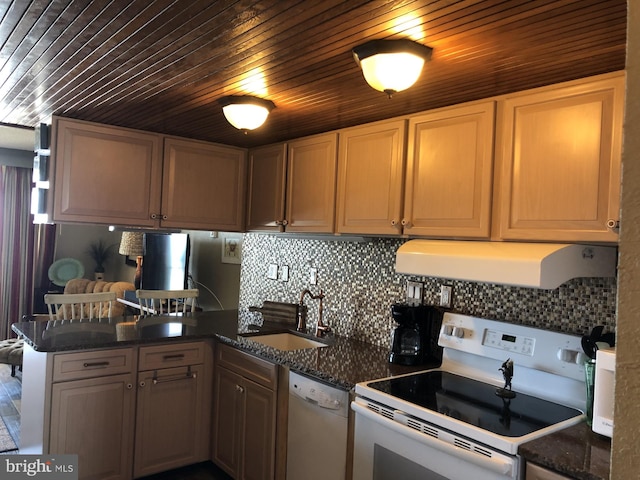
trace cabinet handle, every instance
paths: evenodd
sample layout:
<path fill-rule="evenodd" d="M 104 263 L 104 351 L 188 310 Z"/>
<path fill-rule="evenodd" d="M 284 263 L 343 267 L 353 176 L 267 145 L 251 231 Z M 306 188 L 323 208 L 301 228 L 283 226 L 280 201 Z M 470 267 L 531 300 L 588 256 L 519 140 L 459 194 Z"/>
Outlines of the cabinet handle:
<path fill-rule="evenodd" d="M 158 215 L 154 213 L 152 213 L 151 215 L 150 213 L 150 218 L 155 220 L 156 218 L 157 220 Z"/>
<path fill-rule="evenodd" d="M 103 367 L 109 366 L 109 361 L 102 361 L 100 362 L 86 362 L 83 364 L 84 368 Z"/>
<path fill-rule="evenodd" d="M 408 229 L 412 227 L 412 225 L 411 221 L 404 219 L 401 222 L 402 226 Z"/>
<path fill-rule="evenodd" d="M 620 226 L 620 220 L 610 219 L 607 221 L 607 228 L 611 229 L 612 230 L 618 230 Z"/>
<path fill-rule="evenodd" d="M 391 226 L 394 227 L 397 225 L 397 220 L 393 219 L 392 221 L 391 219 Z"/>
<path fill-rule="evenodd" d="M 281 226 L 283 225 L 283 221 L 281 220 L 276 220 L 274 223 L 276 224 L 274 225 Z"/>
<path fill-rule="evenodd" d="M 170 355 L 163 355 L 163 360 L 179 360 L 184 359 L 185 355 L 183 354 L 172 354 Z"/>
<path fill-rule="evenodd" d="M 242 393 L 244 392 L 244 388 L 242 386 L 238 385 L 236 385 L 236 390 L 238 393 Z"/>
<path fill-rule="evenodd" d="M 162 215 L 162 219 L 165 220 L 169 219 L 168 218 L 168 216 L 166 215 Z"/>
<path fill-rule="evenodd" d="M 144 388 L 146 384 L 146 382 L 144 381 L 140 381 L 139 386 L 142 388 Z"/>
<path fill-rule="evenodd" d="M 196 372 L 192 372 L 190 365 L 187 369 L 186 375 L 176 375 L 170 376 L 163 378 L 158 378 L 157 371 L 154 371 L 153 379 L 152 379 L 154 386 L 160 383 L 164 383 L 183 380 L 188 379 L 196 379 Z"/>
<path fill-rule="evenodd" d="M 282 220 L 282 225 L 284 226 L 288 225 L 288 221 L 285 219 Z"/>
<path fill-rule="evenodd" d="M 126 387 L 129 391 L 130 390 L 133 388 L 133 385 L 130 383 L 128 383 Z"/>

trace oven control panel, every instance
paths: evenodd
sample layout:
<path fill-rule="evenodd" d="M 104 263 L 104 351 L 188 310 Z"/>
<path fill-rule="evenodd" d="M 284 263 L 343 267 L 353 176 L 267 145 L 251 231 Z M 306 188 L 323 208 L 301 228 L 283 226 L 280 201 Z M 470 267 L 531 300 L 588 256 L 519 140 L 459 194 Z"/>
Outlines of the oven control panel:
<path fill-rule="evenodd" d="M 503 350 L 514 353 L 518 353 L 525 355 L 532 356 L 535 348 L 535 338 L 521 335 L 517 335 L 496 330 L 486 329 L 483 342 L 483 345 Z"/>
<path fill-rule="evenodd" d="M 581 338 L 577 336 L 516 324 L 468 316 L 447 311 L 443 318 L 438 343 L 444 350 L 444 357 L 460 363 L 468 363 L 480 367 L 480 363 L 487 363 L 489 358 L 499 363 L 503 362 L 510 357 L 518 368 L 524 367 L 554 373 L 584 382 L 584 363 L 585 357 L 581 352 Z M 491 365 L 482 365 L 486 371 L 497 370 Z"/>

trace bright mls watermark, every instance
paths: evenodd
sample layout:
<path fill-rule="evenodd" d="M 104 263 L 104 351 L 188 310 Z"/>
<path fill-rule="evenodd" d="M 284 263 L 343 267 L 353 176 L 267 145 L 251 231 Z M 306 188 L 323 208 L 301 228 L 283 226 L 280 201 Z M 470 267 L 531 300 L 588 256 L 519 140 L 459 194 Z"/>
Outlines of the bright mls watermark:
<path fill-rule="evenodd" d="M 28 479 L 65 480 L 78 480 L 78 455 L 8 455 L 0 458 L 0 478 L 8 480 Z"/>

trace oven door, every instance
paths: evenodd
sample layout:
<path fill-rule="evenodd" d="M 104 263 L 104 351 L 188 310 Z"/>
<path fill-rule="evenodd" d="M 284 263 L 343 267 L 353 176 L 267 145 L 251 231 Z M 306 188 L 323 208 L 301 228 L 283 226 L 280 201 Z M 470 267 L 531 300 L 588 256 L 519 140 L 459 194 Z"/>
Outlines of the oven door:
<path fill-rule="evenodd" d="M 353 476 L 353 480 L 394 480 L 401 478 L 440 480 L 479 480 L 518 479 L 523 478 L 521 474 L 521 463 L 518 457 L 503 454 L 483 445 L 474 443 L 440 428 L 432 426 L 396 410 L 375 410 L 375 403 L 365 399 L 356 398 L 352 405 L 355 415 L 355 430 Z"/>

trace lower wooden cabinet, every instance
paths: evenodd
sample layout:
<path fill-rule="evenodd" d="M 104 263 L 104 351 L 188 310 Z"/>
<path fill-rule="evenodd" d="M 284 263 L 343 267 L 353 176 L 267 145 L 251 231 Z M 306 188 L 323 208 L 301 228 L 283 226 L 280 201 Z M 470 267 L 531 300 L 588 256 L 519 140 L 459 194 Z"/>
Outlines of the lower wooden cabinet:
<path fill-rule="evenodd" d="M 212 457 L 218 465 L 237 480 L 263 480 L 275 478 L 276 415 L 277 411 L 277 366 L 258 358 L 224 345 L 219 345 L 218 349 L 214 387 L 214 414 L 212 448 Z"/>
<path fill-rule="evenodd" d="M 209 413 L 211 377 L 205 374 L 206 365 L 201 364 L 205 355 L 200 355 L 199 363 L 191 364 L 189 357 L 189 350 L 202 350 L 203 344 L 188 344 L 185 352 L 177 345 L 170 349 L 166 347 L 144 347 L 140 349 L 141 369 L 146 350 L 153 350 L 152 354 L 158 354 L 165 359 L 167 365 L 176 364 L 176 367 L 139 371 L 138 376 L 138 395 L 136 411 L 136 438 L 133 471 L 134 478 L 141 477 L 187 465 L 204 461 L 209 458 L 209 422 L 211 417 Z"/>
<path fill-rule="evenodd" d="M 51 416 L 51 425 L 49 453 L 78 455 L 79 479 L 107 479 L 111 480 L 131 478 L 131 467 L 134 432 L 133 423 L 135 400 L 134 373 L 57 383 L 52 386 Z"/>
<path fill-rule="evenodd" d="M 127 480 L 207 460 L 210 456 L 210 432 L 213 353 L 211 341 L 164 344 L 139 347 L 50 354 L 27 351 L 36 363 L 29 369 L 23 407 L 28 432 L 25 438 L 29 453 L 52 454 L 78 454 L 78 479 Z M 41 393 L 44 398 L 50 398 L 50 404 L 31 397 L 28 391 Z M 39 380 L 40 386 L 33 385 L 34 380 Z"/>

